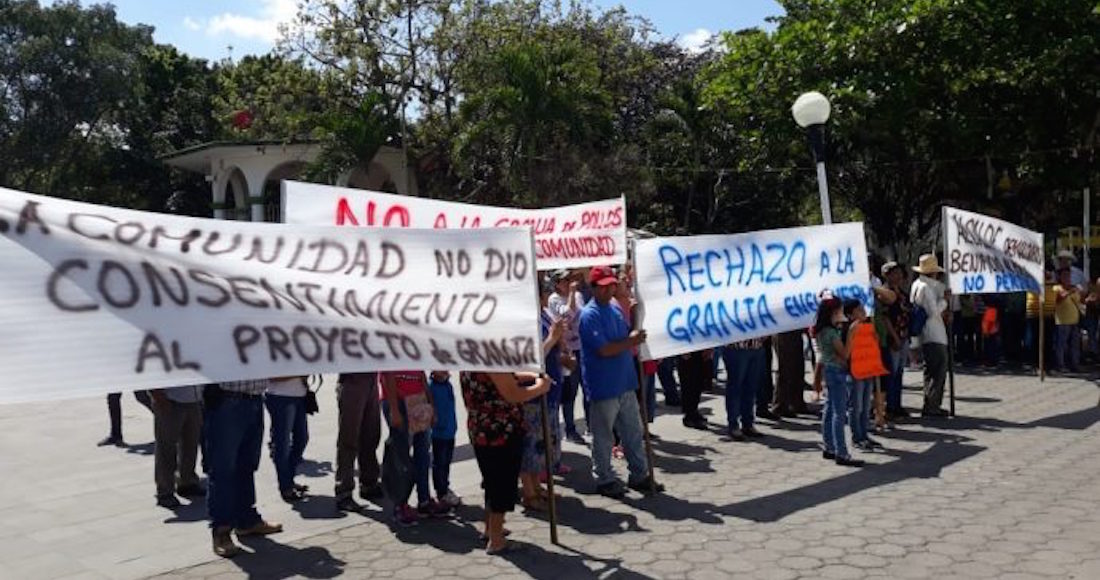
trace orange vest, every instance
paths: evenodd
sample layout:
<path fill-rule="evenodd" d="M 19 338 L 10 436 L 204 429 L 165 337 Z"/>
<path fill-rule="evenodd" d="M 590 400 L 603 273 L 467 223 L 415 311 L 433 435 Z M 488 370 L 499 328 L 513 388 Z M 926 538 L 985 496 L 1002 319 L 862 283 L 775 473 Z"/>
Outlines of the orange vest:
<path fill-rule="evenodd" d="M 856 380 L 861 380 L 888 375 L 889 371 L 885 367 L 883 363 L 878 339 L 873 326 L 870 322 L 862 322 L 857 325 L 851 340 L 850 350 L 851 354 L 850 361 L 850 373 Z"/>
<path fill-rule="evenodd" d="M 982 320 L 982 332 L 984 336 L 991 336 L 997 334 L 999 331 L 998 315 L 996 308 L 992 307 L 987 307 Z"/>

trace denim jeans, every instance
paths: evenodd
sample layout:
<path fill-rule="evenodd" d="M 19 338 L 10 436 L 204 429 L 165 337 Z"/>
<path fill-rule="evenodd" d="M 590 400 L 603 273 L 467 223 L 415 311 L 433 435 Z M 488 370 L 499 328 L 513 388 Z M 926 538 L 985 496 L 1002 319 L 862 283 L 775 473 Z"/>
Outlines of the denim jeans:
<path fill-rule="evenodd" d="M 215 403 L 205 408 L 204 425 L 206 464 L 208 468 L 207 503 L 212 527 L 216 529 L 229 526 L 240 529 L 252 527 L 260 521 L 261 517 L 255 507 L 256 499 L 254 473 L 258 467 L 261 453 L 263 434 L 263 401 L 259 398 L 246 398 L 223 396 Z"/>
<path fill-rule="evenodd" d="M 716 380 L 718 376 L 719 363 L 720 361 L 724 363 L 725 352 L 727 350 L 725 346 L 719 346 L 713 349 L 712 358 L 712 372 L 710 378 Z M 730 370 L 728 365 L 726 365 L 727 381 L 728 381 Z M 711 386 L 711 383 L 707 383 L 705 390 Z"/>
<path fill-rule="evenodd" d="M 301 462 L 309 438 L 307 419 L 305 408 L 305 397 L 295 397 L 266 394 L 265 403 L 271 418 L 270 439 L 269 444 L 271 456 L 276 470 L 279 489 L 282 493 L 292 490 L 298 466 Z"/>
<path fill-rule="evenodd" d="M 838 458 L 849 458 L 845 437 L 845 424 L 848 411 L 848 401 L 851 388 L 850 376 L 846 368 L 826 364 L 824 370 L 824 375 L 827 391 L 826 405 L 822 423 L 823 441 L 826 452 L 835 453 Z"/>
<path fill-rule="evenodd" d="M 1097 354 L 1100 347 L 1097 334 L 1100 327 L 1100 321 L 1096 318 L 1087 317 L 1082 319 L 1081 325 L 1087 334 L 1087 342 L 1085 346 L 1085 351 L 1093 355 Z"/>
<path fill-rule="evenodd" d="M 675 366 L 675 357 L 669 357 L 659 361 L 657 376 L 660 382 L 666 404 L 677 404 L 680 400 L 680 396 L 679 387 L 674 374 Z"/>
<path fill-rule="evenodd" d="M 1061 370 L 1066 368 L 1066 361 L 1068 353 L 1069 370 L 1077 371 L 1080 361 L 1081 339 L 1079 326 L 1075 325 L 1056 325 L 1054 357 L 1054 368 Z"/>
<path fill-rule="evenodd" d="M 648 476 L 648 467 L 644 447 L 640 414 L 636 395 L 634 391 L 627 391 L 614 398 L 592 401 L 590 407 L 590 420 L 592 435 L 592 452 L 594 475 L 597 485 L 603 485 L 616 481 L 616 475 L 611 463 L 611 453 L 614 442 L 613 430 L 618 434 L 627 460 L 631 482 L 641 481 Z"/>
<path fill-rule="evenodd" d="M 424 503 L 431 499 L 429 483 L 432 459 L 430 450 L 431 436 L 431 430 L 429 429 L 413 435 L 411 444 L 413 465 L 415 472 L 415 486 L 419 503 Z M 403 400 L 399 409 L 404 422 L 401 429 L 390 428 L 390 434 L 405 450 L 409 449 L 408 417 Z M 382 409 L 387 425 L 390 425 L 390 413 L 388 402 L 383 401 Z M 409 498 L 390 498 L 397 505 L 406 504 Z"/>
<path fill-rule="evenodd" d="M 901 411 L 903 407 L 902 399 L 904 370 L 907 362 L 907 356 L 906 347 L 896 351 L 884 350 L 884 356 L 887 360 L 887 369 L 891 374 L 884 378 L 886 382 L 886 393 L 887 407 L 888 411 Z"/>
<path fill-rule="evenodd" d="M 850 422 L 853 442 L 867 441 L 870 424 L 870 411 L 872 404 L 874 379 L 866 380 L 857 380 L 853 379 L 851 387 L 850 416 Z"/>
<path fill-rule="evenodd" d="M 442 439 L 432 438 L 431 444 L 432 458 L 432 478 L 436 496 L 442 498 L 450 489 L 450 469 L 453 458 L 455 443 L 455 439 Z"/>
<path fill-rule="evenodd" d="M 562 417 L 564 421 L 566 434 L 571 436 L 578 433 L 575 422 L 575 402 L 580 386 L 580 382 L 581 372 L 579 367 L 572 371 L 570 375 L 563 377 L 563 384 L 560 404 Z M 579 351 L 574 351 L 574 356 L 579 366 L 580 356 Z"/>
<path fill-rule="evenodd" d="M 764 380 L 765 352 L 763 348 L 749 349 L 724 348 L 723 355 L 727 378 L 725 397 L 725 405 L 729 430 L 753 428 L 754 422 L 756 398 L 760 384 Z"/>

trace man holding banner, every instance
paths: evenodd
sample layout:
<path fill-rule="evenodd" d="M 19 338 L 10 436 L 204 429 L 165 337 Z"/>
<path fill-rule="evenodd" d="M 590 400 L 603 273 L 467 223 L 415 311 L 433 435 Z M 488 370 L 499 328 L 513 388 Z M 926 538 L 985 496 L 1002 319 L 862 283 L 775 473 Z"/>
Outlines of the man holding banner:
<path fill-rule="evenodd" d="M 598 266 L 591 269 L 589 276 L 594 298 L 583 308 L 580 317 L 581 357 L 586 393 L 591 402 L 589 417 L 593 439 L 593 466 L 598 494 L 618 499 L 626 494 L 611 465 L 613 429 L 619 433 L 630 473 L 628 487 L 643 492 L 661 492 L 664 487 L 650 480 L 643 439 L 643 428 L 635 392 L 639 387 L 632 350 L 645 341 L 646 333 L 640 330 L 631 331 L 622 312 L 610 302 L 617 290 L 618 279 L 610 267 Z"/>

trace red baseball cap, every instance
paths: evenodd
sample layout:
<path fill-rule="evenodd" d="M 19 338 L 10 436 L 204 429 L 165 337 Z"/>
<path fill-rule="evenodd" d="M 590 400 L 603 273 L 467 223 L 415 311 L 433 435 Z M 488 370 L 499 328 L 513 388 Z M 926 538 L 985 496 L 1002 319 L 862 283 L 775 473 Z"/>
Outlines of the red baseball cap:
<path fill-rule="evenodd" d="M 597 266 L 590 269 L 589 274 L 589 283 L 596 286 L 604 286 L 618 283 L 618 279 L 613 270 L 607 266 Z"/>

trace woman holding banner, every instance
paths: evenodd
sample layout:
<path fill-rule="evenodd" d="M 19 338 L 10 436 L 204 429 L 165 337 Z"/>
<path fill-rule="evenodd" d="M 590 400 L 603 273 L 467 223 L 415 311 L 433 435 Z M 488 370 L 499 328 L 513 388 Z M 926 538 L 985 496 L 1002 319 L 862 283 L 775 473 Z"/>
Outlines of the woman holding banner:
<path fill-rule="evenodd" d="M 504 528 L 505 514 L 514 510 L 517 499 L 517 486 L 523 453 L 524 419 L 522 404 L 548 392 L 551 382 L 548 376 L 528 373 L 462 373 L 461 387 L 467 411 L 469 436 L 483 481 L 486 517 L 484 538 L 487 542 L 487 553 L 491 555 L 504 553 L 510 548 L 505 539 L 507 532 Z"/>

